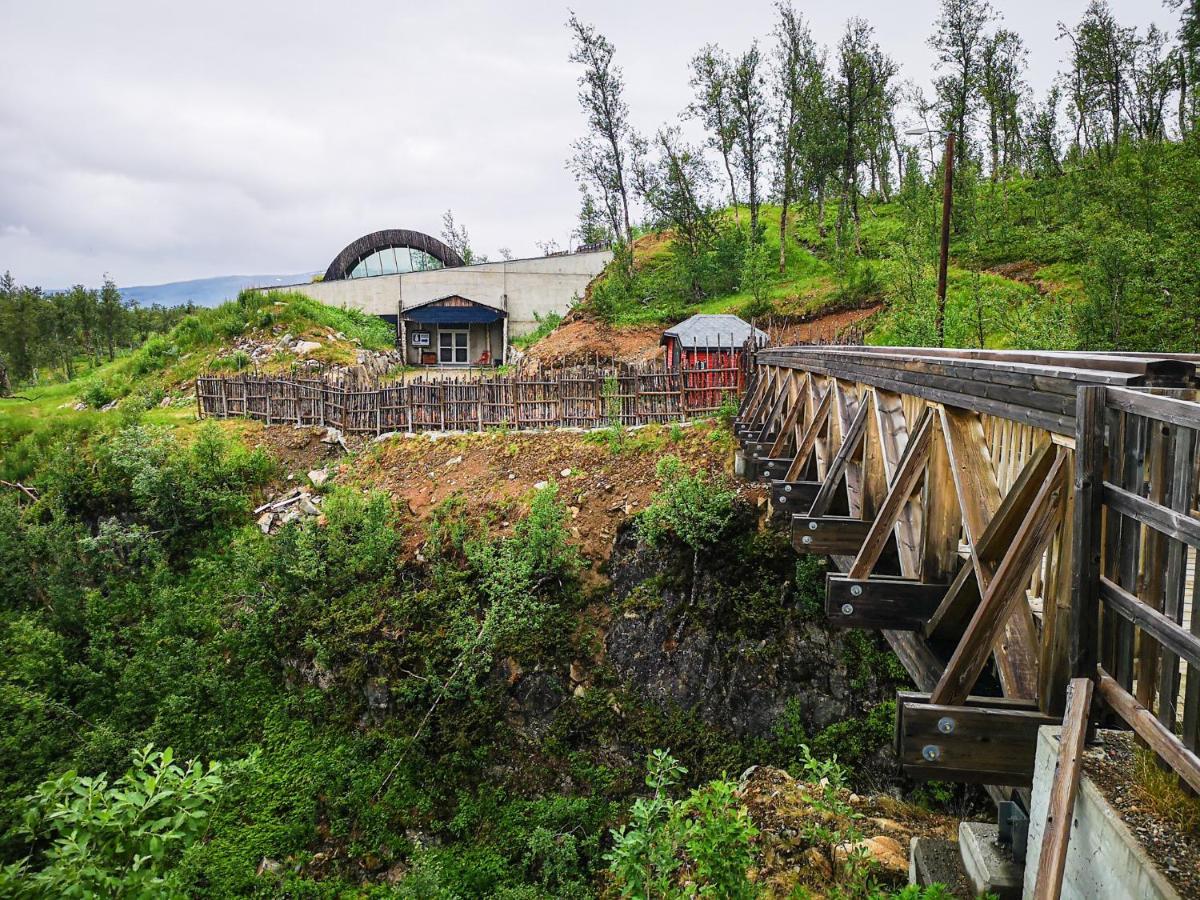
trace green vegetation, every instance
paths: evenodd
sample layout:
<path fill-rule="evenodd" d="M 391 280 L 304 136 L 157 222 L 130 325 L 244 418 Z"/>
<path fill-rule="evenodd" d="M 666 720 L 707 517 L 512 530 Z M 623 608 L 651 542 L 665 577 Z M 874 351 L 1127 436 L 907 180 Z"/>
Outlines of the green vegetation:
<path fill-rule="evenodd" d="M 662 486 L 643 512 L 639 521 L 640 536 L 650 544 L 660 544 L 666 535 L 674 535 L 697 554 L 717 543 L 725 534 L 733 519 L 734 492 L 720 484 L 715 484 L 704 473 L 690 474 L 677 457 L 668 455 L 660 458 L 655 469 Z"/>
<path fill-rule="evenodd" d="M 721 727 L 701 726 L 692 711 L 655 707 L 598 665 L 587 688 L 573 695 L 548 676 L 596 653 L 594 632 L 580 625 L 590 602 L 568 528 L 570 520 L 553 484 L 480 519 L 455 498 L 440 506 L 424 534 L 410 535 L 390 496 L 349 483 L 325 490 L 321 515 L 263 534 L 249 513 L 277 474 L 265 455 L 246 450 L 223 422 L 174 431 L 132 411 L 55 417 L 0 451 L 0 471 L 19 476 L 37 497 L 8 489 L 0 494 L 0 712 L 7 725 L 0 743 L 0 859 L 6 891 L 46 895 L 82 873 L 107 895 L 334 895 L 594 897 L 641 775 L 612 755 L 612 746 L 631 747 L 631 760 L 665 745 L 695 774 L 695 790 L 673 813 L 672 835 L 689 870 L 714 886 L 744 883 L 746 819 L 719 774 L 759 763 L 795 766 L 803 729 L 791 728 L 786 738 L 738 739 Z M 785 540 L 738 526 L 725 489 L 667 460 L 654 514 L 665 537 L 746 561 L 701 598 L 695 611 L 733 639 L 762 640 L 794 616 L 794 559 Z M 829 753 L 866 759 L 872 729 L 818 736 Z M 514 714 L 508 672 L 525 672 L 520 689 L 525 712 Z M 650 453 L 668 448 L 672 433 L 662 428 Z M 148 779 L 172 795 L 155 801 Z M 410 536 L 420 541 L 419 557 L 404 549 Z"/>
<path fill-rule="evenodd" d="M 245 371 L 251 363 L 245 350 L 221 353 L 236 338 L 272 343 L 282 334 L 321 336 L 341 334 L 346 338 L 329 340 L 310 357 L 331 363 L 354 363 L 356 345 L 380 350 L 394 345 L 394 330 L 376 316 L 329 307 L 298 294 L 282 292 L 243 292 L 236 301 L 187 315 L 164 334 L 152 334 L 138 348 L 87 370 L 78 366 L 74 380 L 39 379 L 37 383 L 15 384 L 20 396 L 0 399 L 0 449 L 4 454 L 1 477 L 19 481 L 54 440 L 67 434 L 84 435 L 102 419 L 89 411 L 79 412 L 72 408 L 77 402 L 97 411 L 119 400 L 122 414 L 142 416 L 149 425 L 184 426 L 194 421 L 195 396 L 187 383 L 205 370 Z M 294 364 L 296 357 L 284 351 L 263 365 L 264 369 L 282 369 Z M 233 431 L 242 426 L 229 422 L 226 430 Z M 165 408 L 157 408 L 169 396 L 172 402 Z"/>
<path fill-rule="evenodd" d="M 1024 80 L 1028 53 L 1019 34 L 1005 27 L 987 0 L 943 0 L 928 42 L 938 54 L 933 97 L 899 87 L 900 71 L 865 20 L 851 19 L 835 48 L 819 48 L 805 21 L 789 3 L 779 3 L 771 40 L 737 54 L 709 45 L 694 56 L 689 74 L 695 99 L 683 113 L 704 125 L 705 146 L 689 146 L 674 125 L 642 137 L 629 128 L 622 74 L 611 41 L 573 17 L 570 24 L 588 135 L 575 144 L 571 162 L 584 198 L 580 233 L 601 230 L 617 242 L 614 262 L 590 292 L 585 311 L 617 325 L 677 321 L 696 312 L 734 312 L 748 318 L 801 316 L 883 303 L 869 340 L 901 345 L 1196 352 L 1200 347 L 1200 277 L 1194 249 L 1200 236 L 1193 208 L 1200 181 L 1197 92 L 1190 90 L 1200 69 L 1200 35 L 1195 4 L 1170 2 L 1181 14 L 1176 40 L 1156 25 L 1128 26 L 1118 21 L 1105 0 L 1090 3 L 1076 22 L 1059 24 L 1069 50 L 1066 69 L 1044 97 L 1035 97 Z M 954 192 L 948 292 L 943 309 L 936 295 L 942 168 L 940 147 L 945 132 L 954 132 Z M 910 140 L 904 133 L 908 122 L 935 127 Z"/>
<path fill-rule="evenodd" d="M 517 348 L 526 349 L 551 333 L 562 322 L 563 316 L 552 311 L 543 316 L 535 311 L 534 316 L 538 326 L 532 331 L 526 334 L 510 338 L 510 343 Z"/>
<path fill-rule="evenodd" d="M 750 842 L 758 834 L 745 809 L 734 799 L 735 784 L 723 778 L 696 789 L 684 800 L 673 800 L 668 794 L 687 770 L 666 752 L 658 749 L 648 757 L 646 783 L 652 796 L 636 800 L 631 810 L 629 823 L 612 832 L 613 848 L 606 856 L 622 897 L 677 898 L 700 895 L 727 898 L 752 898 L 757 894 L 746 874 L 755 856 Z M 687 889 L 678 886 L 678 871 L 686 865 L 690 883 Z"/>
<path fill-rule="evenodd" d="M 175 765 L 171 748 L 156 753 L 150 745 L 134 752 L 134 766 L 111 785 L 105 774 L 90 778 L 70 771 L 39 786 L 37 793 L 23 799 L 29 808 L 19 830 L 37 850 L 42 867 L 37 869 L 26 860 L 0 870 L 0 889 L 7 896 L 185 897 L 176 865 L 181 852 L 191 846 L 203 831 L 224 784 L 219 763 Z"/>

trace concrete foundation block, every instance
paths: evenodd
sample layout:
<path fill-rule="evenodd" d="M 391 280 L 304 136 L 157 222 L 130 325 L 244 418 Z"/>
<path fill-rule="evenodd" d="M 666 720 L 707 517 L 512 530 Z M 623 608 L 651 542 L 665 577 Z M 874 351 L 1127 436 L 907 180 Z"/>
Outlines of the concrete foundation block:
<path fill-rule="evenodd" d="M 1121 900 L 1128 897 L 1143 900 L 1176 900 L 1179 896 L 1143 850 L 1139 842 L 1096 786 L 1086 775 L 1082 774 L 1072 819 L 1061 896 L 1062 900 Z M 1061 726 L 1043 726 L 1039 731 L 1031 804 L 1024 896 L 1033 897 L 1050 792 L 1055 772 Z"/>
<path fill-rule="evenodd" d="M 927 837 L 913 837 L 910 842 L 909 861 L 909 884 L 926 887 L 936 883 L 945 886 L 953 896 L 967 898 L 973 896 L 962 889 L 965 880 L 960 855 L 959 845 L 956 841 Z"/>
<path fill-rule="evenodd" d="M 959 841 L 962 863 L 972 887 L 978 893 L 992 893 L 1002 900 L 1014 900 L 1021 897 L 1024 877 L 1024 867 L 1013 859 L 1009 850 L 998 843 L 998 824 L 963 821 L 959 827 Z"/>

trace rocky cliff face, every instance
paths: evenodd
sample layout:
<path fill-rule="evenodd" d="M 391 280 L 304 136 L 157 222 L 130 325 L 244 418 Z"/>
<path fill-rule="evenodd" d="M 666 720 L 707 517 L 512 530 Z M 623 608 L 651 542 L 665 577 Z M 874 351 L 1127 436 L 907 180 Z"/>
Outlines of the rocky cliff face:
<path fill-rule="evenodd" d="M 607 662 L 621 680 L 652 703 L 695 711 L 705 723 L 729 728 L 740 737 L 768 736 L 787 712 L 798 715 L 807 735 L 860 715 L 895 695 L 895 670 L 863 659 L 863 649 L 884 659 L 876 637 L 856 636 L 826 626 L 803 592 L 815 586 L 796 584 L 795 556 L 786 544 L 757 541 L 755 548 L 723 547 L 693 562 L 691 551 L 681 545 L 654 549 L 639 542 L 631 526 L 619 534 L 610 566 L 615 614 L 605 642 Z"/>

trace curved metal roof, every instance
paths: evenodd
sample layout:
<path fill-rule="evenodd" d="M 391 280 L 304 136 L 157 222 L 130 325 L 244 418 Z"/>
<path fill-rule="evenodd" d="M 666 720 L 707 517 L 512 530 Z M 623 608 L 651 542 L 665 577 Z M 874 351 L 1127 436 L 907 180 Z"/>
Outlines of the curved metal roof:
<path fill-rule="evenodd" d="M 464 261 L 458 253 L 438 239 L 422 232 L 404 229 L 385 229 L 362 236 L 345 247 L 330 264 L 324 276 L 325 281 L 347 280 L 358 263 L 380 250 L 392 248 L 410 248 L 422 251 L 438 260 L 446 267 L 464 266 Z"/>

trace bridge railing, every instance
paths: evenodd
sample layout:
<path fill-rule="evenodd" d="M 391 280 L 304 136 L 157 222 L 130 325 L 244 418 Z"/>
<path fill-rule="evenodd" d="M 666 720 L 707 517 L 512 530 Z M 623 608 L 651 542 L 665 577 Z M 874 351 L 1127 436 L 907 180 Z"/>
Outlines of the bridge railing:
<path fill-rule="evenodd" d="M 825 612 L 834 625 L 882 630 L 919 690 L 898 698 L 897 745 L 902 765 L 911 776 L 996 785 L 995 796 L 1012 796 L 1031 783 L 1037 728 L 1062 718 L 1069 680 L 1081 675 L 1095 680 L 1100 698 L 1190 784 L 1200 788 L 1196 743 L 1200 635 L 1193 597 L 1200 519 L 1195 518 L 1200 406 L 1196 399 L 1198 357 L 860 347 L 795 347 L 762 349 L 735 425 L 741 444 L 736 467 L 743 476 L 769 481 L 773 513 L 789 526 L 797 550 L 831 557 Z"/>
<path fill-rule="evenodd" d="M 1195 391 L 1155 391 L 1088 387 L 1080 390 L 1076 458 L 1076 544 L 1078 555 L 1075 595 L 1078 603 L 1071 640 L 1072 668 L 1097 679 L 1099 693 L 1110 709 L 1194 789 L 1200 793 L 1200 607 L 1196 602 L 1196 553 L 1200 543 L 1200 520 L 1197 516 L 1199 405 Z"/>

